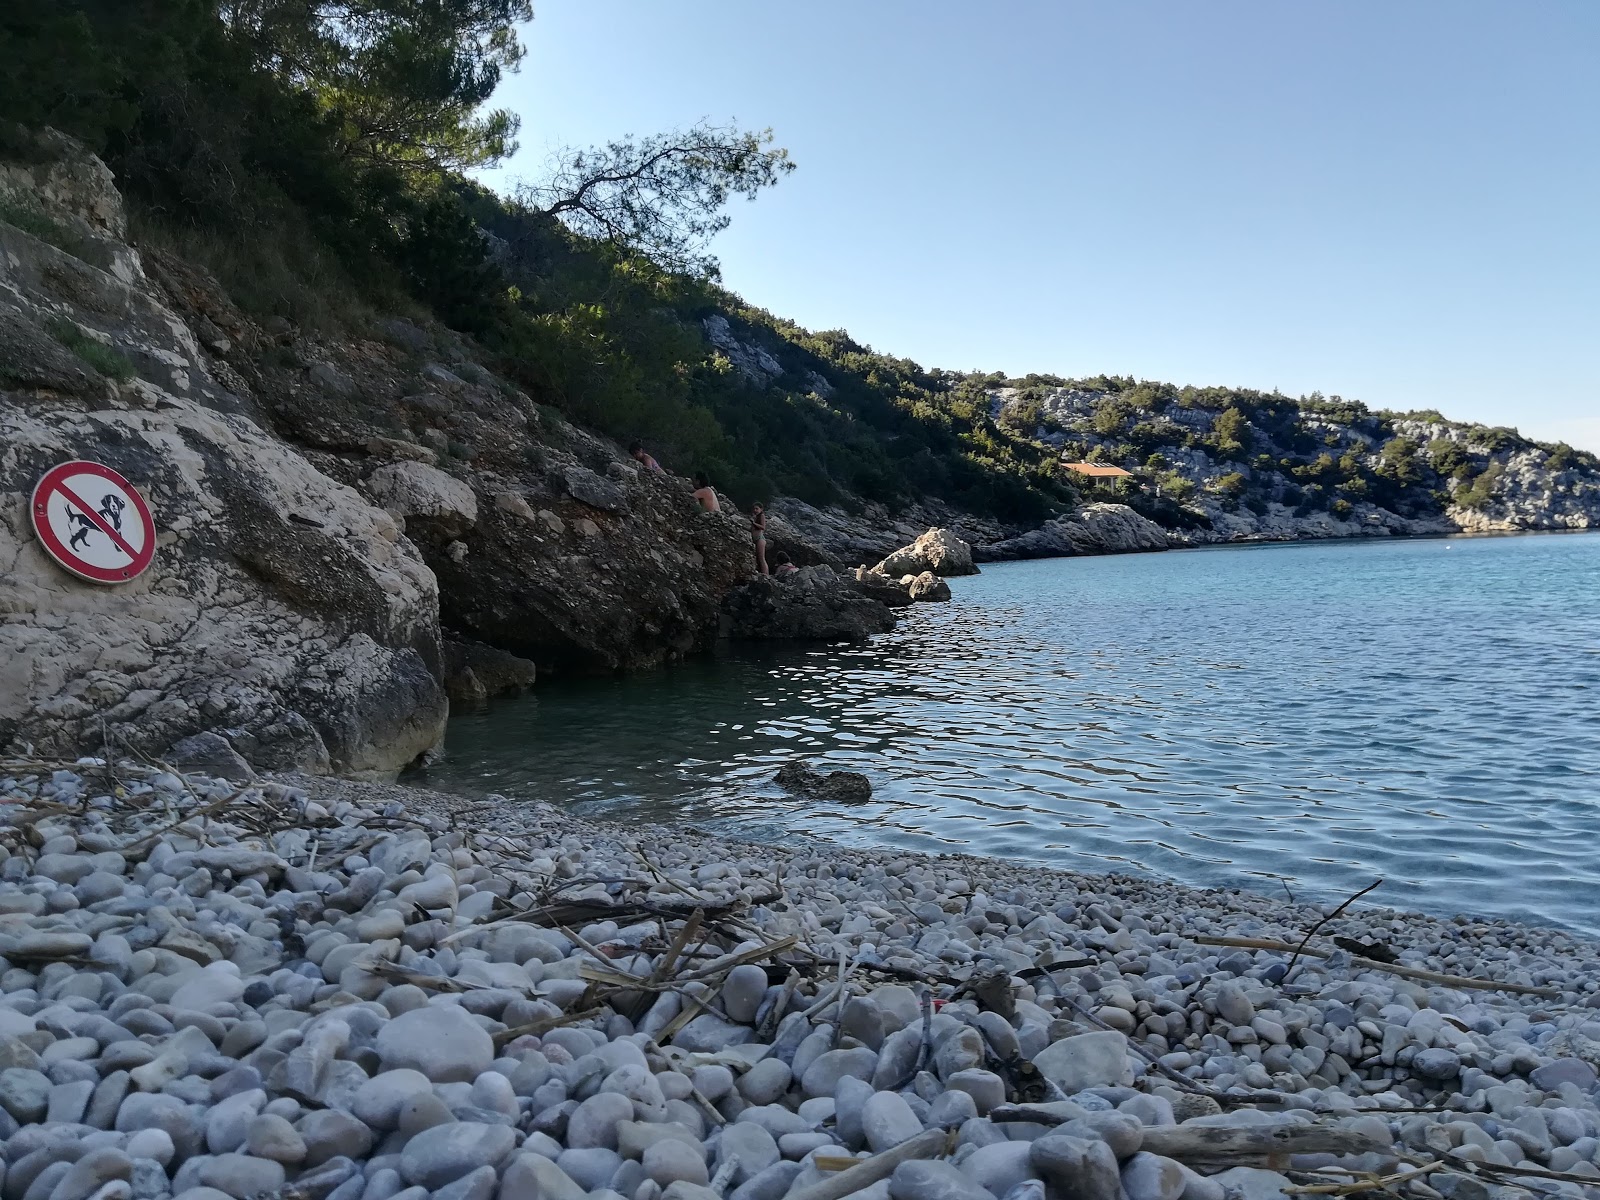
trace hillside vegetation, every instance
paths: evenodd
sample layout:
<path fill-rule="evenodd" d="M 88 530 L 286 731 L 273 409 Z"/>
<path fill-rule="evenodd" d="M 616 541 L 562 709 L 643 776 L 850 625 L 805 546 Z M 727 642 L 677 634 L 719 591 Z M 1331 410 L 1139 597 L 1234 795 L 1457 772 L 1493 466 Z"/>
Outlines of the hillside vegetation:
<path fill-rule="evenodd" d="M 726 222 L 726 203 L 776 184 L 794 166 L 766 133 L 706 125 L 564 154 L 549 178 L 510 198 L 485 191 L 467 176 L 513 149 L 518 118 L 489 104 L 497 84 L 520 63 L 529 0 L 63 0 L 53 5 L 10 5 L 0 21 L 0 135 L 23 154 L 27 129 L 51 125 L 83 140 L 111 165 L 131 207 L 137 240 L 210 269 L 245 310 L 335 336 L 372 330 L 386 314 L 431 317 L 472 337 L 496 372 L 574 422 L 624 441 L 639 437 L 676 472 L 703 470 L 739 502 L 787 494 L 815 504 L 904 506 L 926 496 L 1011 523 L 1038 522 L 1087 496 L 1118 496 L 1172 529 L 1209 529 L 1228 514 L 1345 520 L 1380 509 L 1408 520 L 1494 508 L 1519 472 L 1600 487 L 1595 456 L 1425 414 L 1372 413 L 1356 402 L 1098 377 L 1084 380 L 950 373 L 873 351 L 841 331 L 812 332 L 747 305 L 718 285 L 707 242 Z M 1087 485 L 1059 465 L 1063 455 L 1121 464 L 1139 477 L 1114 489 Z"/>

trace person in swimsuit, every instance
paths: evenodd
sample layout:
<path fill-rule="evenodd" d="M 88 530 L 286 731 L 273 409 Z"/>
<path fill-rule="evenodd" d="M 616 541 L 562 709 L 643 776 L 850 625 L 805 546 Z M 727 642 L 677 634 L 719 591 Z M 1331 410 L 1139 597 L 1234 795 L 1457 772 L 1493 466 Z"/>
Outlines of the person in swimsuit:
<path fill-rule="evenodd" d="M 786 552 L 779 550 L 773 555 L 773 575 L 779 577 L 798 572 L 799 568 L 794 564 Z"/>
<path fill-rule="evenodd" d="M 692 494 L 705 511 L 714 513 L 720 511 L 720 505 L 715 492 L 704 472 L 695 474 L 694 481 L 696 486 Z"/>
<path fill-rule="evenodd" d="M 664 470 L 654 458 L 644 450 L 641 443 L 635 442 L 629 446 L 628 451 L 631 457 L 653 474 L 665 474 Z"/>
<path fill-rule="evenodd" d="M 756 503 L 752 505 L 751 528 L 758 568 L 760 575 L 770 574 L 766 558 L 766 518 L 763 505 Z"/>

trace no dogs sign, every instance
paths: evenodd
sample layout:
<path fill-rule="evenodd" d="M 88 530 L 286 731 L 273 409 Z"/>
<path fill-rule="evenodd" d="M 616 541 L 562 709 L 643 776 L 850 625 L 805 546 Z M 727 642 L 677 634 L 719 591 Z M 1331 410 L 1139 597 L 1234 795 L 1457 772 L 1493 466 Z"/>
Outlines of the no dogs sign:
<path fill-rule="evenodd" d="M 55 466 L 42 477 L 33 492 L 31 514 L 34 530 L 47 552 L 68 571 L 94 582 L 112 584 L 130 581 L 149 567 L 153 558 L 156 541 L 150 509 L 134 487 L 116 471 L 91 461 L 72 461 Z"/>

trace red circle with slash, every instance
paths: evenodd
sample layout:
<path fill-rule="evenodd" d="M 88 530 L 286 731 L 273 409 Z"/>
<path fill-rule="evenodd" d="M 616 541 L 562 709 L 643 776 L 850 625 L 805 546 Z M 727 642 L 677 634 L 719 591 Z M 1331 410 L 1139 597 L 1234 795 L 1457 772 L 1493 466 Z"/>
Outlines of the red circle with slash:
<path fill-rule="evenodd" d="M 74 460 L 50 468 L 35 486 L 30 507 L 33 527 L 43 547 L 61 566 L 82 578 L 107 585 L 128 582 L 146 570 L 153 560 L 156 540 L 152 516 L 146 502 L 132 484 L 113 469 L 92 461 Z"/>

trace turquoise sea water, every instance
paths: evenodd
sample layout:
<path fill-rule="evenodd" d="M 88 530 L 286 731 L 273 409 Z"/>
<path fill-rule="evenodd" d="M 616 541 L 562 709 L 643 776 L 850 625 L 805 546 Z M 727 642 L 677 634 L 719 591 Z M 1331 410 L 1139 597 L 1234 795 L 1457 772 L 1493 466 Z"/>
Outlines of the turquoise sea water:
<path fill-rule="evenodd" d="M 742 651 L 627 680 L 551 681 L 529 695 L 451 720 L 446 761 L 413 778 L 420 785 L 546 799 L 597 816 L 687 819 L 710 830 L 764 840 L 794 831 L 842 842 L 1005 856 L 1085 870 L 1157 873 L 1196 885 L 1246 887 L 1326 901 L 1384 877 L 1371 901 L 1438 912 L 1502 916 L 1600 933 L 1600 533 L 1246 547 L 997 565 L 954 583 L 954 602 L 913 608 L 895 632 L 858 647 Z M 861 805 L 822 805 L 782 794 L 768 780 L 791 755 L 870 775 L 875 797 Z"/>

